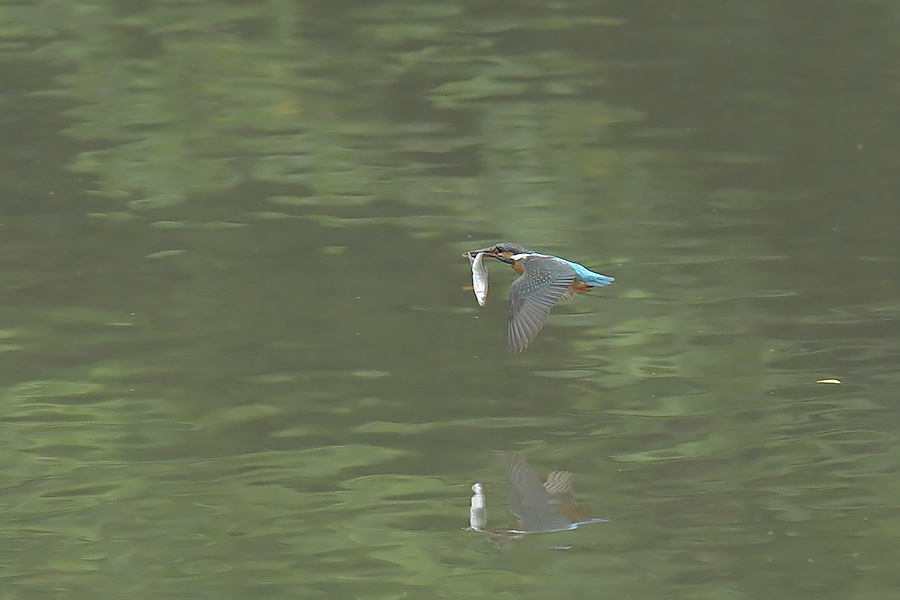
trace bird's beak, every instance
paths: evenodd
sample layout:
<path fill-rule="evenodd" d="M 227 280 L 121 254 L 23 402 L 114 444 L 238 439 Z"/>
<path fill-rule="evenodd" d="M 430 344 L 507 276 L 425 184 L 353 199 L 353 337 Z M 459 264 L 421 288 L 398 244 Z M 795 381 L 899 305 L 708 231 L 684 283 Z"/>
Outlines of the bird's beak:
<path fill-rule="evenodd" d="M 499 259 L 502 257 L 497 253 L 492 251 L 493 246 L 484 248 L 473 250 L 467 252 L 462 255 L 464 257 L 473 257 L 479 253 L 483 253 L 485 257 L 489 257 Z"/>

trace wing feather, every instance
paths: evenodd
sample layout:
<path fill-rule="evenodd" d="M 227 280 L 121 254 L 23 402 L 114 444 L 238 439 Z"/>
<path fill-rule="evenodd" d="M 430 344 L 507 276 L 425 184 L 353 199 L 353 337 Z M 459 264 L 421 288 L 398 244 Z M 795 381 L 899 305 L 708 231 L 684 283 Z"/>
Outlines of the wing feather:
<path fill-rule="evenodd" d="M 508 343 L 510 352 L 520 352 L 532 341 L 547 321 L 550 311 L 562 298 L 571 297 L 570 287 L 575 279 L 575 273 L 572 268 L 549 257 L 528 257 L 522 260 L 524 270 L 523 275 L 513 282 L 510 294 L 510 301 L 508 325 Z"/>

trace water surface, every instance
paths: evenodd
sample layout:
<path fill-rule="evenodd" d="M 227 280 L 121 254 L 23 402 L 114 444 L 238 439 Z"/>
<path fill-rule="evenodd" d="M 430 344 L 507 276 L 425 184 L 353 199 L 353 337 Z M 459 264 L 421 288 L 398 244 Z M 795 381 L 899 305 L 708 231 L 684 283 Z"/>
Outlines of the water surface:
<path fill-rule="evenodd" d="M 0 13 L 0 251 L 2 502 L 0 588 L 8 598 L 184 597 L 337 598 L 465 597 L 890 598 L 897 592 L 897 470 L 898 258 L 896 9 L 886 2 L 734 6 L 687 3 L 391 3 L 275 1 L 247 7 L 232 3 L 7 3 Z M 614 284 L 558 306 L 536 341 L 521 355 L 506 354 L 506 293 L 515 273 L 492 263 L 491 296 L 483 310 L 464 289 L 471 271 L 461 251 L 505 239 L 562 256 L 617 278 Z M 490 524 L 508 528 L 504 465 L 507 450 L 516 450 L 541 472 L 572 471 L 578 500 L 609 521 L 499 544 L 486 533 L 465 531 L 471 483 L 485 483 Z"/>

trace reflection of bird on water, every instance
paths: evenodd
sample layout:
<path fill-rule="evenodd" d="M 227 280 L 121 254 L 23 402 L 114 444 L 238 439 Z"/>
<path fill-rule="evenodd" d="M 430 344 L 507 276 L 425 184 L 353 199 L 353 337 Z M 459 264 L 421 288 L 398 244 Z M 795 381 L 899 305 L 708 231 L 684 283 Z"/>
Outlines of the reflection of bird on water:
<path fill-rule="evenodd" d="M 512 285 L 510 292 L 508 326 L 508 347 L 511 352 L 521 352 L 535 337 L 548 319 L 550 310 L 562 299 L 572 299 L 575 292 L 585 293 L 593 287 L 604 286 L 613 282 L 614 278 L 594 272 L 579 264 L 555 256 L 537 253 L 514 243 L 502 242 L 486 248 L 470 251 L 463 255 L 469 257 L 481 254 L 509 264 L 520 276 Z"/>
<path fill-rule="evenodd" d="M 517 518 L 516 524 L 509 530 L 493 531 L 492 540 L 503 544 L 520 538 L 522 534 L 571 530 L 583 524 L 607 521 L 602 518 L 591 518 L 586 507 L 574 502 L 573 475 L 566 471 L 555 471 L 550 473 L 546 481 L 542 483 L 538 472 L 525 461 L 520 454 L 510 450 L 506 456 L 506 476 L 508 492 L 507 502 L 510 510 Z M 473 493 L 470 509 L 470 530 L 485 531 L 487 525 L 486 502 L 484 495 L 484 485 L 476 482 L 472 487 Z"/>
<path fill-rule="evenodd" d="M 508 451 L 506 458 L 506 476 L 508 488 L 508 503 L 510 511 L 518 518 L 518 524 L 512 531 L 518 533 L 529 533 L 559 531 L 573 529 L 581 524 L 606 521 L 601 518 L 591 519 L 585 506 L 577 504 L 574 500 L 573 475 L 566 471 L 554 471 L 549 474 L 546 482 L 541 483 L 539 473 L 523 459 L 520 454 L 514 451 Z"/>

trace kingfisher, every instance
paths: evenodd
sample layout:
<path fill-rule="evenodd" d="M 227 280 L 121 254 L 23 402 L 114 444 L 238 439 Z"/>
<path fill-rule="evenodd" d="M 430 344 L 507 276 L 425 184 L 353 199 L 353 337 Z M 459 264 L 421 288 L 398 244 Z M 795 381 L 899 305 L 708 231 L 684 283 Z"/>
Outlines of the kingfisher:
<path fill-rule="evenodd" d="M 594 287 L 605 286 L 613 282 L 614 278 L 590 270 L 580 264 L 550 255 L 537 253 L 515 243 L 501 242 L 486 248 L 470 251 L 463 255 L 469 257 L 482 253 L 486 257 L 494 258 L 510 265 L 521 276 L 513 282 L 510 291 L 508 325 L 508 346 L 511 353 L 522 352 L 536 336 L 548 319 L 550 311 L 561 299 L 572 299 L 575 292 L 585 293 Z"/>

